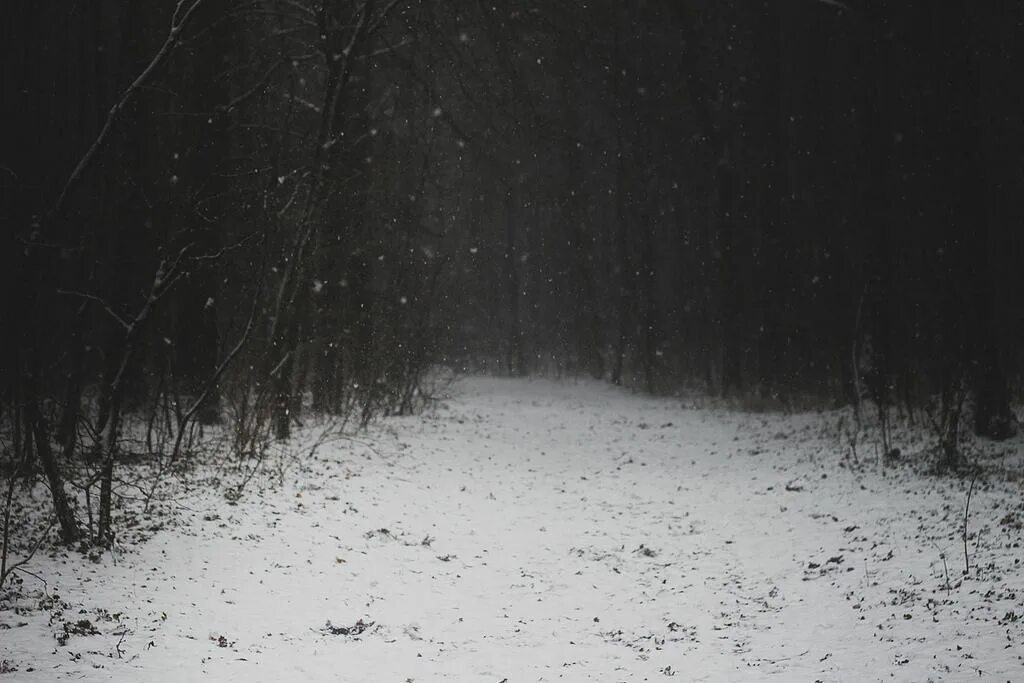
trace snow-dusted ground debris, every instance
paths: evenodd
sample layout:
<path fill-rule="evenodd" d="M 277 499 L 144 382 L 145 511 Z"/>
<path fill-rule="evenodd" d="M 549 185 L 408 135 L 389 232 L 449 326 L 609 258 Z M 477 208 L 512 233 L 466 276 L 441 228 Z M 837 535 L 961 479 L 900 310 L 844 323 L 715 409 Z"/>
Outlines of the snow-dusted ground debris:
<path fill-rule="evenodd" d="M 456 384 L 452 397 L 423 416 L 390 420 L 357 438 L 333 441 L 293 461 L 269 462 L 235 505 L 213 467 L 199 466 L 172 516 L 142 522 L 155 527 L 149 540 L 90 561 L 73 553 L 36 557 L 18 594 L 8 593 L 0 607 L 0 680 L 193 681 L 602 681 L 721 681 L 1024 680 L 1024 552 L 1021 548 L 1024 501 L 1020 482 L 1004 475 L 977 480 L 968 517 L 970 572 L 964 577 L 963 514 L 969 480 L 922 476 L 903 463 L 846 462 L 833 415 L 779 416 L 684 408 L 678 400 L 644 398 L 598 384 L 474 378 Z"/>

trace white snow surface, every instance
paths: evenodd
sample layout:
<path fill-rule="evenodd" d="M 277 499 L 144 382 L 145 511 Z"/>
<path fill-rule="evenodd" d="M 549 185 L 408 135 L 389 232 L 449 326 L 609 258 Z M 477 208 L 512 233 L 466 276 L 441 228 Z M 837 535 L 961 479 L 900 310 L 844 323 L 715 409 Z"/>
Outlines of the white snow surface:
<path fill-rule="evenodd" d="M 550 681 L 935 681 L 1024 680 L 1021 483 L 1008 476 L 976 482 L 968 523 L 971 570 L 965 577 L 962 526 L 968 480 L 924 476 L 904 464 L 847 466 L 832 414 L 754 415 L 631 394 L 599 383 L 467 378 L 453 386 L 450 396 L 421 416 L 385 420 L 362 435 L 332 440 L 311 452 L 298 437 L 289 456 L 274 455 L 235 505 L 225 499 L 228 471 L 201 464 L 178 492 L 177 511 L 143 522 L 158 527 L 149 539 L 91 561 L 72 551 L 41 553 L 31 563 L 20 594 L 0 601 L 0 656 L 11 669 L 0 681 L 479 681 L 484 683 Z M 100 634 L 71 636 L 61 645 L 62 622 L 88 619 Z M 58 594 L 57 607 L 38 603 Z"/>

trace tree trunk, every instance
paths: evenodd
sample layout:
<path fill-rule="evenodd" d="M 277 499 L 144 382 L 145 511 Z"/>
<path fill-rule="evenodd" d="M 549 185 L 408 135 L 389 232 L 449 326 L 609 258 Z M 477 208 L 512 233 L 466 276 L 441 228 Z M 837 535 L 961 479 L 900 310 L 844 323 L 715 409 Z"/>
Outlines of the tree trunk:
<path fill-rule="evenodd" d="M 626 153 L 624 138 L 624 93 L 623 80 L 625 73 L 622 65 L 621 42 L 621 32 L 616 24 L 613 49 L 614 69 L 615 73 L 612 78 L 612 94 L 615 101 L 615 219 L 616 268 L 618 293 L 617 307 L 618 329 L 615 342 L 611 382 L 616 385 L 622 385 L 626 351 L 629 343 L 630 329 L 633 324 L 632 310 L 633 276 L 629 248 L 627 217 Z"/>
<path fill-rule="evenodd" d="M 616 189 L 616 209 L 615 216 L 617 270 L 618 274 L 618 330 L 614 350 L 614 356 L 611 380 L 614 385 L 621 385 L 624 368 L 624 362 L 630 335 L 630 328 L 632 324 L 631 299 L 633 279 L 631 269 L 626 211 L 626 202 L 625 155 L 622 145 L 622 135 L 620 130 L 617 136 Z"/>
<path fill-rule="evenodd" d="M 520 306 L 521 286 L 519 268 L 519 254 L 516 236 L 517 229 L 516 192 L 515 188 L 510 188 L 506 194 L 505 209 L 506 227 L 505 232 L 506 242 L 505 259 L 507 296 L 509 311 L 508 351 L 507 364 L 509 375 L 514 377 L 525 376 L 526 367 Z"/>
<path fill-rule="evenodd" d="M 567 137 L 564 153 L 568 179 L 569 195 L 565 219 L 571 249 L 569 257 L 574 270 L 571 275 L 575 281 L 576 297 L 579 308 L 575 313 L 575 330 L 577 355 L 589 374 L 596 379 L 603 379 L 605 371 L 602 337 L 601 313 L 598 304 L 592 264 L 593 244 L 586 206 L 582 147 L 574 137 Z M 563 85 L 563 98 L 567 109 L 571 130 L 579 131 L 581 127 L 578 112 L 566 85 Z"/>
<path fill-rule="evenodd" d="M 100 544 L 109 544 L 113 539 L 112 514 L 112 485 L 113 473 L 117 450 L 117 440 L 120 423 L 120 391 L 112 397 L 108 419 L 102 438 L 102 467 L 100 475 L 100 494 L 96 542 Z"/>
<path fill-rule="evenodd" d="M 758 334 L 757 375 L 761 390 L 770 395 L 779 391 L 779 381 L 787 376 L 785 362 L 788 335 L 792 324 L 786 316 L 787 304 L 791 305 L 794 289 L 790 280 L 791 274 L 787 262 L 794 246 L 785 231 L 782 207 L 787 156 L 786 135 L 786 118 L 783 106 L 782 4 L 774 0 L 765 0 L 761 14 L 764 22 L 757 48 L 761 70 L 759 88 L 763 114 L 758 124 L 763 139 L 763 147 L 757 175 L 759 195 L 757 205 L 757 219 L 760 224 L 761 247 L 758 260 L 760 278 L 758 298 L 762 301 L 760 330 Z"/>
<path fill-rule="evenodd" d="M 276 369 L 271 380 L 273 384 L 273 421 L 275 438 L 280 441 L 287 440 L 291 434 L 291 413 L 293 402 L 293 373 L 296 366 L 295 358 L 297 347 L 299 330 L 298 311 L 290 311 L 282 346 L 283 358 Z"/>
<path fill-rule="evenodd" d="M 738 394 L 744 390 L 742 341 L 740 331 L 741 297 L 740 290 L 741 284 L 738 280 L 737 247 L 735 236 L 737 225 L 734 214 L 736 194 L 736 173 L 726 144 L 716 168 L 717 201 L 718 273 L 717 279 L 719 288 L 718 307 L 721 348 L 721 392 L 723 396 Z"/>
<path fill-rule="evenodd" d="M 986 344 L 977 361 L 972 381 L 974 398 L 974 430 L 977 435 L 997 440 L 1003 440 L 1011 438 L 1017 434 L 1019 426 L 1016 416 L 1010 405 L 1007 383 L 999 362 L 997 350 L 990 344 Z"/>
<path fill-rule="evenodd" d="M 962 305 L 967 308 L 959 312 L 955 324 L 961 327 L 959 337 L 962 362 L 970 368 L 968 378 L 974 401 L 974 430 L 977 435 L 997 439 L 1014 437 L 1017 430 L 1016 418 L 1010 406 L 1006 380 L 1002 371 L 996 339 L 993 300 L 997 294 L 992 279 L 993 226 L 990 210 L 992 189 L 988 156 L 981 129 L 980 90 L 976 74 L 980 46 L 969 3 L 962 0 L 937 13 L 941 27 L 936 48 L 951 61 L 947 70 L 950 125 L 949 145 L 952 149 L 947 172 L 951 175 L 956 192 L 954 203 L 954 220 L 948 227 L 947 248 L 966 261 L 966 280 L 963 284 Z"/>
<path fill-rule="evenodd" d="M 55 514 L 60 530 L 61 540 L 65 543 L 73 543 L 79 539 L 80 533 L 75 515 L 67 496 L 59 466 L 54 456 L 45 425 L 39 411 L 34 389 L 30 386 L 35 380 L 35 373 L 32 373 L 26 385 L 24 408 L 27 422 L 31 430 L 37 453 L 50 490 Z"/>

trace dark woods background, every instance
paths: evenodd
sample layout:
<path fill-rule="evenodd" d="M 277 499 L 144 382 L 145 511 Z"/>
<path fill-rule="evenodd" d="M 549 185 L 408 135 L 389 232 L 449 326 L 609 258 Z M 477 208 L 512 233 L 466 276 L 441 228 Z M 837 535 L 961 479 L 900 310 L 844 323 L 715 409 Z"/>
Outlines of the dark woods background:
<path fill-rule="evenodd" d="M 959 458 L 960 424 L 1000 439 L 1016 428 L 1009 405 L 1024 390 L 1024 253 L 1023 4 L 1016 2 L 898 2 L 886 0 L 653 0 L 638 2 L 351 0 L 93 0 L 89 2 L 7 0 L 3 20 L 0 172 L 3 296 L 0 397 L 7 471 L 45 474 L 66 540 L 80 536 L 80 497 L 87 493 L 88 534 L 108 539 L 115 462 L 149 452 L 176 459 L 194 447 L 195 425 L 225 419 L 238 455 L 256 455 L 314 410 L 362 420 L 416 409 L 434 364 L 505 373 L 586 374 L 656 393 L 691 388 L 770 405 L 868 403 L 882 415 L 895 408 L 935 426 L 946 458 Z"/>

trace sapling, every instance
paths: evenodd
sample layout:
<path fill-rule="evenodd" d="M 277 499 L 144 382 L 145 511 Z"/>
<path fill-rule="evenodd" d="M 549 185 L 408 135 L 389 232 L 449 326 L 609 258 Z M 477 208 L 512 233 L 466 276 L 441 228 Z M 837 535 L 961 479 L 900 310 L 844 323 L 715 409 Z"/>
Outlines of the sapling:
<path fill-rule="evenodd" d="M 965 568 L 964 575 L 969 574 L 970 569 L 968 547 L 968 523 L 970 504 L 973 491 L 977 478 L 977 472 L 974 473 L 967 494 L 965 507 L 962 534 L 964 549 Z"/>

